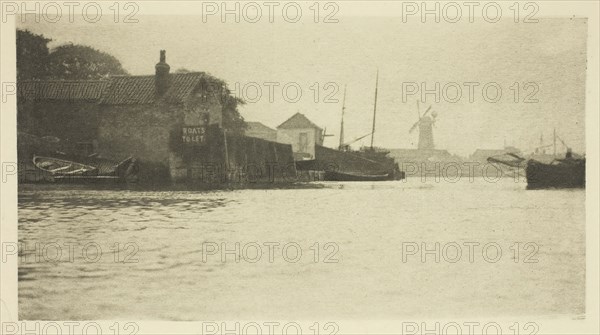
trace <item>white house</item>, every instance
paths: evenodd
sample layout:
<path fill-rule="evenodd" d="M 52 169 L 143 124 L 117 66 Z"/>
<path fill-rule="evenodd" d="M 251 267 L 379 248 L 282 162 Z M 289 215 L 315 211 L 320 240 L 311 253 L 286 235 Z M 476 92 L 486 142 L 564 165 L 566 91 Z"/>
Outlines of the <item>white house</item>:
<path fill-rule="evenodd" d="M 277 142 L 282 143 L 291 144 L 295 160 L 314 159 L 315 155 L 315 145 L 322 145 L 323 141 L 323 130 L 312 122 L 301 113 L 297 113 L 277 127 Z"/>

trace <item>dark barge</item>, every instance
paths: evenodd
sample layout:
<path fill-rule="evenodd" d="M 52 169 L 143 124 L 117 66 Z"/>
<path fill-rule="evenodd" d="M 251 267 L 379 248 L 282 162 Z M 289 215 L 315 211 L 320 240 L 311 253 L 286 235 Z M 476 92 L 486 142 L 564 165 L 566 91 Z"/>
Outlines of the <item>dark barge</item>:
<path fill-rule="evenodd" d="M 556 159 L 548 164 L 531 159 L 527 163 L 526 169 L 527 189 L 567 188 L 585 188 L 585 175 L 586 165 L 585 158 L 573 158 L 568 155 L 565 159 Z"/>

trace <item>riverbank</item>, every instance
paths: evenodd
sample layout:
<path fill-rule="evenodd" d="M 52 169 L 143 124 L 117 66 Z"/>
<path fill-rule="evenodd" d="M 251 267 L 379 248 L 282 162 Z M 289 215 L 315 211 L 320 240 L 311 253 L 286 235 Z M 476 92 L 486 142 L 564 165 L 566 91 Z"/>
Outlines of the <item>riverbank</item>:
<path fill-rule="evenodd" d="M 275 190 L 298 189 L 320 189 L 325 187 L 323 184 L 306 182 L 276 183 L 233 183 L 211 184 L 202 183 L 194 184 L 193 183 L 187 184 L 147 184 L 125 183 L 89 183 L 85 184 L 69 183 L 54 183 L 47 182 L 43 183 L 20 183 L 18 186 L 18 192 L 27 191 L 75 190 L 94 190 L 117 191 L 123 190 L 130 191 L 152 191 L 161 192 L 170 191 L 174 192 L 179 191 L 216 191 L 239 190 L 245 189 L 254 190 Z"/>

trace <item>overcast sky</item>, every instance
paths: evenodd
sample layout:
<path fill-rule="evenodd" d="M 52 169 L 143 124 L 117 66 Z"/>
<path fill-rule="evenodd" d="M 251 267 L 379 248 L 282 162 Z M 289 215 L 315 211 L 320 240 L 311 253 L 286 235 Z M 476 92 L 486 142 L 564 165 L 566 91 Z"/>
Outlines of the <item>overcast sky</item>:
<path fill-rule="evenodd" d="M 263 95 L 257 103 L 249 103 L 241 109 L 243 118 L 275 127 L 298 111 L 336 136 L 326 138 L 326 146 L 337 146 L 343 86 L 347 85 L 345 132 L 347 140 L 367 134 L 371 128 L 376 72 L 379 68 L 379 91 L 375 145 L 390 148 L 416 148 L 418 133 L 409 134 L 408 130 L 417 120 L 417 95 L 410 96 L 403 102 L 402 83 L 423 83 L 432 90 L 438 81 L 441 87 L 448 83 L 458 83 L 462 90 L 462 98 L 456 103 L 442 99 L 436 104 L 434 95 L 428 95 L 421 105 L 421 112 L 430 105 L 438 114 L 434 135 L 436 147 L 466 156 L 478 148 L 501 148 L 505 142 L 529 150 L 538 144 L 541 132 L 549 144 L 553 128 L 577 152 L 585 151 L 584 139 L 587 23 L 585 19 L 562 18 L 542 19 L 536 24 L 516 24 L 508 19 L 495 24 L 483 22 L 450 24 L 422 23 L 416 20 L 404 24 L 399 17 L 345 17 L 335 24 L 315 24 L 306 19 L 293 25 L 276 19 L 276 23 L 222 23 L 215 19 L 203 24 L 201 16 L 138 16 L 139 24 L 68 24 L 27 23 L 18 25 L 53 39 L 52 46 L 68 43 L 85 44 L 107 52 L 118 58 L 126 70 L 135 75 L 152 74 L 161 49 L 165 49 L 172 71 L 181 68 L 208 72 L 225 80 L 232 89 L 246 85 L 251 99 L 255 96 L 252 82 L 261 86 Z M 487 83 L 496 83 L 503 91 L 498 103 L 486 102 L 481 89 Z M 282 95 L 282 86 L 296 82 L 303 94 L 298 102 L 286 101 Z M 324 103 L 326 95 L 332 92 L 336 85 L 340 89 L 333 97 L 338 103 Z M 475 82 L 473 102 L 469 102 L 469 88 L 464 82 Z M 269 101 L 269 87 L 264 82 L 275 82 L 273 102 Z M 530 99 L 538 99 L 537 103 L 523 102 L 537 87 L 539 91 Z M 515 83 L 519 83 L 519 103 L 514 103 Z M 456 90 L 452 87 L 448 92 L 448 99 L 454 98 Z M 489 88 L 489 98 L 495 98 L 495 89 Z M 317 86 L 320 93 L 316 104 L 314 93 Z M 290 101 L 294 96 L 295 90 L 289 87 Z M 356 145 L 369 143 L 367 138 Z"/>

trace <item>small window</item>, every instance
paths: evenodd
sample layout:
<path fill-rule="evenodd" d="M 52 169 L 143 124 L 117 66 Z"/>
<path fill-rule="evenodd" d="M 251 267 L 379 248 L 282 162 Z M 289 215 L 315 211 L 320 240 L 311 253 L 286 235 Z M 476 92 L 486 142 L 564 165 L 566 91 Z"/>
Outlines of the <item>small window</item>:
<path fill-rule="evenodd" d="M 307 153 L 308 151 L 308 133 L 304 132 L 299 134 L 299 152 L 303 153 Z"/>

